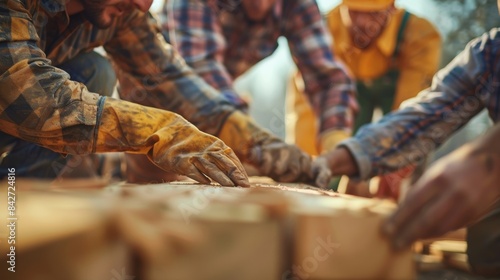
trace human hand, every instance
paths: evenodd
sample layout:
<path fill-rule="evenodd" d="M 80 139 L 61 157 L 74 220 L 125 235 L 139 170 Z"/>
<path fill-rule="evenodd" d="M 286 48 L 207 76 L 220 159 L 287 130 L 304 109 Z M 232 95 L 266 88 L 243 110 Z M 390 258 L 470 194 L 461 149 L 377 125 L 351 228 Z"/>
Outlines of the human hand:
<path fill-rule="evenodd" d="M 324 189 L 328 188 L 329 184 L 332 179 L 332 173 L 328 165 L 326 158 L 322 157 L 319 157 L 315 158 L 312 164 L 311 169 L 312 178 L 314 179 L 314 184 L 319 187 Z"/>
<path fill-rule="evenodd" d="M 156 142 L 153 149 L 147 155 L 153 163 L 165 170 L 171 170 L 176 173 L 187 176 L 201 183 L 210 184 L 210 178 L 224 186 L 231 186 L 236 185 L 245 186 L 249 186 L 244 169 L 239 160 L 231 149 L 223 143 L 220 139 L 200 131 L 191 124 L 176 127 L 174 133 L 171 127 L 163 127 L 147 140 L 155 138 L 155 140 L 149 140 Z"/>
<path fill-rule="evenodd" d="M 500 197 L 500 190 L 498 170 L 500 158 L 488 152 L 480 150 L 472 150 L 466 146 L 445 157 L 438 161 L 416 182 L 399 208 L 385 223 L 383 227 L 383 232 L 388 235 L 393 242 L 395 249 L 402 249 L 418 239 L 435 237 L 475 222 L 490 210 L 493 205 Z"/>
<path fill-rule="evenodd" d="M 253 148 L 249 159 L 249 162 L 254 164 L 258 169 L 260 173 L 270 177 L 279 182 L 299 182 L 312 183 L 319 187 L 327 188 L 331 173 L 325 161 L 321 159 L 317 160 L 313 160 L 310 156 L 302 151 L 297 147 L 293 145 L 287 144 L 279 140 L 257 146 Z"/>

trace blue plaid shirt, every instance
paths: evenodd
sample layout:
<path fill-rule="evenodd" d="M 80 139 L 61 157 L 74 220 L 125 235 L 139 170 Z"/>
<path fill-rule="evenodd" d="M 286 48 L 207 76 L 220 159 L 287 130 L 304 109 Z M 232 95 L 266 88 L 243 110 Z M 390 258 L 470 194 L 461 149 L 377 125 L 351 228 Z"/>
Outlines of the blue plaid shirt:
<path fill-rule="evenodd" d="M 286 36 L 293 57 L 303 77 L 306 92 L 319 120 L 320 132 L 336 129 L 350 130 L 353 122 L 353 113 L 357 107 L 355 99 L 355 86 L 340 64 L 335 60 L 331 50 L 331 42 L 315 0 L 278 0 L 267 17 L 261 22 L 253 22 L 246 17 L 240 0 L 166 0 L 161 17 L 164 34 L 172 45 L 177 48 L 188 64 L 208 83 L 222 92 L 238 105 L 244 103 L 233 90 L 233 80 L 260 61 L 269 56 L 277 49 L 279 36 Z"/>
<path fill-rule="evenodd" d="M 350 150 L 358 165 L 361 178 L 368 178 L 375 175 L 395 170 L 422 160 L 434 149 L 486 107 L 493 122 L 498 122 L 500 118 L 500 29 L 493 29 L 489 32 L 470 42 L 462 53 L 457 56 L 450 64 L 435 75 L 432 85 L 429 89 L 423 91 L 415 98 L 403 103 L 403 108 L 386 116 L 379 122 L 362 127 L 356 136 L 341 143 Z"/>

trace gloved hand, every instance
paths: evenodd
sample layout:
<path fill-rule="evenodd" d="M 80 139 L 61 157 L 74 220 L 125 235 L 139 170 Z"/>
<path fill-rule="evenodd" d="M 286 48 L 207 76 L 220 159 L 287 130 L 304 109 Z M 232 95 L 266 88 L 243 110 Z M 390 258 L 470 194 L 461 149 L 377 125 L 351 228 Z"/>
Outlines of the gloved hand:
<path fill-rule="evenodd" d="M 316 164 L 313 166 L 312 158 L 297 147 L 286 143 L 261 128 L 257 125 L 247 116 L 240 112 L 236 111 L 228 117 L 219 134 L 219 138 L 232 148 L 241 160 L 257 168 L 261 175 L 270 177 L 276 181 L 281 182 L 315 182 L 315 180 L 320 174 L 324 178 L 324 174 L 330 172 L 326 165 Z"/>
<path fill-rule="evenodd" d="M 108 152 L 117 151 L 141 154 L 145 154 L 154 164 L 163 169 L 187 176 L 202 183 L 209 184 L 211 178 L 222 185 L 227 186 L 237 185 L 242 186 L 249 186 L 247 176 L 243 167 L 233 151 L 220 140 L 215 137 L 199 131 L 196 127 L 177 114 L 124 101 L 120 101 L 107 98 L 104 106 L 100 125 L 98 131 L 96 147 L 96 152 Z"/>
<path fill-rule="evenodd" d="M 331 130 L 333 131 L 329 131 L 322 133 L 319 137 L 318 150 L 320 154 L 322 154 L 334 149 L 340 142 L 350 137 L 351 135 L 347 132 L 343 130 Z"/>
<path fill-rule="evenodd" d="M 323 157 L 316 157 L 313 161 L 311 168 L 311 174 L 313 174 L 314 182 L 315 185 L 321 188 L 325 189 L 329 187 L 329 184 L 332 179 L 332 173 L 328 165 L 328 164 L 327 160 Z"/>
<path fill-rule="evenodd" d="M 334 149 L 340 142 L 350 137 L 350 134 L 343 130 L 331 130 L 323 133 L 319 137 L 319 142 L 317 147 L 319 154 L 323 155 Z M 336 177 L 331 176 L 331 172 L 327 175 L 325 175 L 316 179 L 316 184 L 319 185 L 324 186 L 324 188 L 331 187 L 336 190 L 340 182 L 341 178 L 340 176 Z M 322 157 L 318 157 L 316 162 L 321 162 L 326 164 L 326 159 Z"/>

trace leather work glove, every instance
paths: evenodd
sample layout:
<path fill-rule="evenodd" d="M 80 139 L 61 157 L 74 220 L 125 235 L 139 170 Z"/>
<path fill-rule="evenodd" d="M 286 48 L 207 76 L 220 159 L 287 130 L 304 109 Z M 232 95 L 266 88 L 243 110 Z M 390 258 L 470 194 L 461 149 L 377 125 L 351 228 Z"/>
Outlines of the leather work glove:
<path fill-rule="evenodd" d="M 149 107 L 143 106 L 129 102 L 107 98 L 104 107 L 97 137 L 96 152 L 109 152 L 116 151 L 140 154 L 145 154 L 154 164 L 163 169 L 187 176 L 201 183 L 210 184 L 210 178 L 224 186 L 249 186 L 248 178 L 243 167 L 233 151 L 220 140 L 215 137 L 202 132 L 179 115 L 171 112 Z"/>
<path fill-rule="evenodd" d="M 219 138 L 232 148 L 240 159 L 258 169 L 261 175 L 270 177 L 274 180 L 280 182 L 315 182 L 316 178 L 320 177 L 324 178 L 330 172 L 326 164 L 312 162 L 312 158 L 294 145 L 287 144 L 263 129 L 253 122 L 249 117 L 238 111 L 234 111 L 228 118 L 224 124 L 219 134 Z"/>

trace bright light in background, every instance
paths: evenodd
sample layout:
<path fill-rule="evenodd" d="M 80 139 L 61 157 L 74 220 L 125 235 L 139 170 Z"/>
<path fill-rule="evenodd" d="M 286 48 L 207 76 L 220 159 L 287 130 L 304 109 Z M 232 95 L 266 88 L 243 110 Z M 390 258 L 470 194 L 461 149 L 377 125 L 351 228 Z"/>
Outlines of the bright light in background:
<path fill-rule="evenodd" d="M 321 12 L 324 13 L 328 12 L 329 11 L 336 6 L 342 1 L 339 0 L 317 0 L 318 6 Z"/>
<path fill-rule="evenodd" d="M 154 13 L 160 12 L 161 10 L 161 8 L 164 2 L 164 0 L 153 0 L 153 3 L 150 10 Z"/>
<path fill-rule="evenodd" d="M 429 0 L 396 0 L 396 6 L 406 9 L 412 13 L 416 14 L 416 15 L 425 17 L 429 19 L 430 16 L 435 14 L 435 9 L 433 8 L 429 9 L 429 7 L 434 7 L 434 4 Z M 322 13 L 326 13 L 332 9 L 336 6 L 341 3 L 341 0 L 317 0 L 318 6 Z M 431 12 L 431 14 L 428 13 Z"/>
<path fill-rule="evenodd" d="M 429 9 L 430 6 L 434 8 L 434 4 L 429 0 L 397 0 L 395 4 L 399 7 L 407 9 L 411 12 L 417 15 L 422 16 L 429 18 L 430 16 L 435 15 L 435 8 Z M 322 13 L 326 13 L 339 4 L 342 0 L 317 0 L 318 6 Z M 151 9 L 152 12 L 159 12 L 164 1 L 165 0 L 154 0 Z"/>

